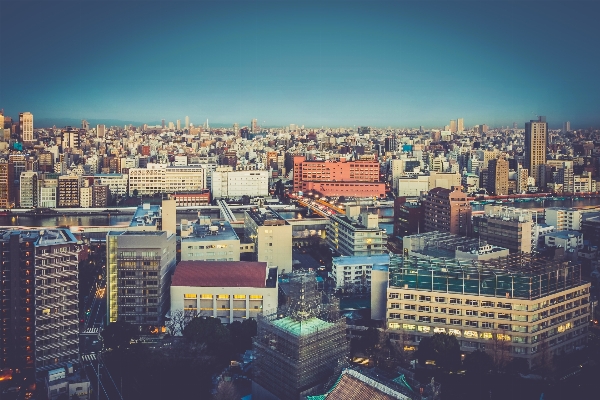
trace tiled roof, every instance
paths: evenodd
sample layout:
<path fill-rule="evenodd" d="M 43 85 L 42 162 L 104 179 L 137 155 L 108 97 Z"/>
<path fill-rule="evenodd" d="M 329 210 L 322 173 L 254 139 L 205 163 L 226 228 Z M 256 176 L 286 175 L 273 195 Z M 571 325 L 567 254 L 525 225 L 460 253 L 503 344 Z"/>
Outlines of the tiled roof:
<path fill-rule="evenodd" d="M 267 275 L 267 262 L 229 261 L 182 261 L 177 266 L 174 274 L 172 278 L 172 286 L 222 287 L 247 287 L 264 288 Z"/>

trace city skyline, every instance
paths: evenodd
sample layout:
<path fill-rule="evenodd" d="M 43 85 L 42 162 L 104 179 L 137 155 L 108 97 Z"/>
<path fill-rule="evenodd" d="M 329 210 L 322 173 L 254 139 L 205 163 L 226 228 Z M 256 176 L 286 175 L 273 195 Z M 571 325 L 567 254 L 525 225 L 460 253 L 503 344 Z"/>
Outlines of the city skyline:
<path fill-rule="evenodd" d="M 466 128 L 480 123 L 495 127 L 520 124 L 546 114 L 551 128 L 559 128 L 564 121 L 571 121 L 573 129 L 599 125 L 600 83 L 593 68 L 599 56 L 591 44 L 600 36 L 591 23 L 599 4 L 592 2 L 525 2 L 490 1 L 480 2 L 288 2 L 150 2 L 140 1 L 111 3 L 66 1 L 30 2 L 3 1 L 0 5 L 4 17 L 0 32 L 0 46 L 5 61 L 0 72 L 0 107 L 13 118 L 28 110 L 37 120 L 119 120 L 142 123 L 182 120 L 187 114 L 197 126 L 208 118 L 213 126 L 239 123 L 243 127 L 256 117 L 260 126 L 283 126 L 292 123 L 310 126 L 443 127 L 455 118 L 464 118 Z M 9 18 L 24 13 L 26 6 L 31 29 L 20 29 L 20 18 Z M 93 15 L 99 26 L 90 22 Z"/>

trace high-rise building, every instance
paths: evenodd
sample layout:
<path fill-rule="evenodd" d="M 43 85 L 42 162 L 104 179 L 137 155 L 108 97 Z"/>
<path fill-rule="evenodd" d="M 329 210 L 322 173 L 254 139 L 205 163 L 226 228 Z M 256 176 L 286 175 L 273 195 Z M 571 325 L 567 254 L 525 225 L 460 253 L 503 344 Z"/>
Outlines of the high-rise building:
<path fill-rule="evenodd" d="M 449 127 L 449 131 L 453 133 L 457 132 L 457 121 L 455 120 L 451 120 L 450 123 Z"/>
<path fill-rule="evenodd" d="M 567 121 L 563 123 L 563 127 L 562 132 L 565 133 L 571 131 L 570 122 L 571 121 Z"/>
<path fill-rule="evenodd" d="M 106 128 L 105 125 L 101 124 L 99 124 L 98 126 L 97 124 L 96 133 L 98 138 L 102 138 L 105 137 L 106 132 Z"/>
<path fill-rule="evenodd" d="M 458 118 L 457 121 L 457 131 L 459 132 L 463 132 L 464 130 L 464 119 L 462 118 Z"/>
<path fill-rule="evenodd" d="M 329 224 L 327 226 L 327 240 L 330 248 L 334 249 L 344 256 L 371 256 L 384 254 L 388 251 L 386 247 L 387 241 L 387 234 L 385 230 L 379 228 L 377 214 L 369 213 L 360 213 L 360 206 L 347 206 L 345 215 L 339 214 L 331 215 Z"/>
<path fill-rule="evenodd" d="M 166 125 L 165 124 L 165 119 L 162 119 L 161 121 L 161 125 L 162 129 L 165 129 Z"/>
<path fill-rule="evenodd" d="M 181 130 L 181 120 L 178 119 L 176 122 L 176 128 L 178 131 Z"/>
<path fill-rule="evenodd" d="M 66 126 L 62 131 L 62 146 L 63 150 L 69 148 L 74 149 L 78 149 L 80 144 L 79 137 L 79 130 L 70 126 Z"/>
<path fill-rule="evenodd" d="M 20 180 L 20 208 L 36 208 L 38 205 L 38 173 L 33 171 L 26 171 L 21 173 Z"/>
<path fill-rule="evenodd" d="M 252 398 L 258 400 L 285 399 L 296 400 L 303 399 L 308 395 L 316 395 L 324 392 L 324 386 L 336 373 L 340 374 L 342 365 L 349 354 L 349 346 L 346 336 L 346 324 L 344 318 L 340 318 L 336 308 L 337 302 L 331 298 L 327 304 L 323 304 L 322 297 L 316 286 L 315 273 L 312 273 L 297 273 L 290 275 L 288 293 L 289 299 L 287 305 L 279 310 L 264 310 L 258 317 L 257 335 L 254 339 L 253 346 L 256 356 L 252 389 Z"/>
<path fill-rule="evenodd" d="M 86 131 L 89 129 L 89 125 L 88 121 L 84 119 L 83 121 L 82 119 L 82 129 Z"/>
<path fill-rule="evenodd" d="M 488 194 L 493 195 L 508 195 L 508 161 L 502 157 L 501 158 L 490 160 L 488 163 L 488 171 L 487 188 Z"/>
<path fill-rule="evenodd" d="M 4 159 L 0 159 L 0 208 L 6 209 L 11 207 L 10 193 L 12 186 L 9 177 L 9 164 Z"/>
<path fill-rule="evenodd" d="M 186 116 L 185 119 L 185 129 L 188 129 L 189 131 L 190 125 L 190 121 L 189 116 Z"/>
<path fill-rule="evenodd" d="M 24 112 L 19 114 L 19 133 L 20 137 L 23 142 L 33 142 L 33 115 L 29 112 Z"/>
<path fill-rule="evenodd" d="M 517 122 L 513 122 L 513 129 L 516 129 L 514 130 L 518 129 L 518 125 Z"/>
<path fill-rule="evenodd" d="M 174 232 L 170 234 L 165 231 L 136 231 L 118 232 L 112 231 L 107 234 L 107 322 L 111 323 L 122 320 L 138 326 L 159 326 L 164 322 L 164 317 L 170 306 L 169 297 L 169 288 L 172 274 L 176 264 L 176 237 Z"/>
<path fill-rule="evenodd" d="M 258 128 L 257 119 L 252 119 L 251 124 L 251 133 L 256 133 L 258 132 Z"/>
<path fill-rule="evenodd" d="M 511 253 L 516 253 L 521 252 L 530 253 L 534 246 L 533 229 L 533 218 L 531 212 L 523 209 L 517 209 L 498 206 L 486 206 L 485 210 L 485 214 L 473 216 L 473 235 L 485 242 L 492 245 L 508 248 Z"/>
<path fill-rule="evenodd" d="M 536 185 L 540 186 L 541 179 L 539 166 L 546 163 L 547 139 L 547 126 L 546 117 L 542 116 L 539 116 L 538 120 L 532 120 L 525 124 L 525 163 L 524 168 L 528 169 L 530 176 L 534 178 Z"/>
<path fill-rule="evenodd" d="M 77 361 L 79 341 L 78 298 L 78 256 L 77 241 L 69 229 L 48 229 L 46 230 L 6 230 L 0 232 L 0 275 L 1 310 L 0 327 L 0 371 L 11 373 L 15 387 L 23 384 L 28 385 L 35 382 L 35 374 Z"/>
<path fill-rule="evenodd" d="M 234 123 L 233 126 L 233 132 L 235 136 L 238 136 L 240 132 L 239 125 L 239 123 Z"/>
<path fill-rule="evenodd" d="M 430 190 L 423 201 L 425 227 L 424 231 L 429 232 L 434 231 L 447 232 L 464 235 L 468 233 L 470 229 L 470 225 L 472 209 L 467 198 L 467 194 L 462 192 L 460 185 L 452 189 L 436 188 Z"/>

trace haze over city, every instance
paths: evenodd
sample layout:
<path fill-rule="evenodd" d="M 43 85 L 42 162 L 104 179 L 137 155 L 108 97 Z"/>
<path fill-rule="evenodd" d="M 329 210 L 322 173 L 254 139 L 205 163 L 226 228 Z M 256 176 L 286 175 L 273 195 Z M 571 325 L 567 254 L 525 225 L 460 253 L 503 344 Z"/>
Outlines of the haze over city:
<path fill-rule="evenodd" d="M 442 127 L 451 119 L 463 116 L 466 124 L 513 125 L 547 114 L 550 128 L 559 128 L 563 121 L 570 120 L 574 129 L 598 125 L 600 85 L 597 75 L 599 33 L 593 21 L 599 10 L 598 2 L 421 1 L 327 2 L 285 1 L 111 2 L 89 1 L 1 1 L 0 37 L 2 60 L 0 71 L 0 105 L 8 116 L 27 110 L 36 115 L 36 121 L 62 126 L 76 120 L 116 120 L 134 123 L 156 123 L 162 119 L 174 121 L 188 115 L 193 123 L 200 124 L 208 118 L 213 126 L 258 119 L 261 126 L 277 126 L 295 123 L 309 127 L 361 125 L 407 127 Z"/>

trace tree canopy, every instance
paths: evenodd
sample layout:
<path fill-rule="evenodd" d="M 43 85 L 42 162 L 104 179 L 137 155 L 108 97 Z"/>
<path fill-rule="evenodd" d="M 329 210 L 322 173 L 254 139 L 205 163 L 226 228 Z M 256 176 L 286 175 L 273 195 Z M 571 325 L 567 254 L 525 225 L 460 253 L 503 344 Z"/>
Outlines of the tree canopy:
<path fill-rule="evenodd" d="M 119 349 L 128 347 L 133 338 L 137 337 L 138 332 L 134 326 L 122 320 L 117 321 L 117 322 L 109 324 L 101 333 L 105 348 L 114 349 Z"/>
<path fill-rule="evenodd" d="M 420 364 L 424 364 L 428 360 L 434 360 L 437 366 L 444 369 L 453 370 L 457 369 L 461 364 L 460 346 L 455 336 L 444 333 L 437 333 L 430 337 L 425 337 L 420 341 L 418 350 L 415 355 Z"/>

